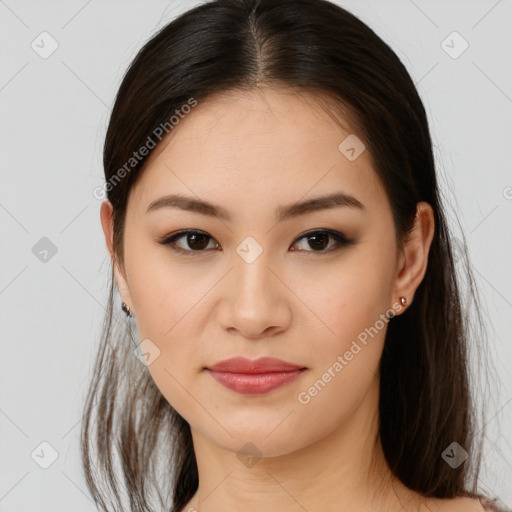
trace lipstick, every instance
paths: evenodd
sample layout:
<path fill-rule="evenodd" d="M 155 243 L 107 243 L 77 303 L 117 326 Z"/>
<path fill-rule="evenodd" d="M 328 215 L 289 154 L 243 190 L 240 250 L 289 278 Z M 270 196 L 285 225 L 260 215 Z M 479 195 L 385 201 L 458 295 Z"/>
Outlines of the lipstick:
<path fill-rule="evenodd" d="M 282 386 L 292 381 L 304 372 L 307 368 L 281 360 L 275 358 L 263 357 L 256 360 L 252 360 L 242 357 L 237 357 L 222 361 L 206 368 L 215 380 L 229 389 L 242 394 L 261 394 L 269 392 Z"/>

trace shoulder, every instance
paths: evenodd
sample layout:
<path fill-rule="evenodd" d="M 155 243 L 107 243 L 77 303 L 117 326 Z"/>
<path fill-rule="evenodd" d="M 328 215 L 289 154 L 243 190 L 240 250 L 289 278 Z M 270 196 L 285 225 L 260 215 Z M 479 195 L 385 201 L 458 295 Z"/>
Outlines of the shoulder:
<path fill-rule="evenodd" d="M 429 512 L 512 512 L 512 510 L 504 505 L 497 499 L 490 499 L 484 496 L 477 496 L 475 497 L 460 497 L 449 499 L 433 499 L 427 504 L 426 511 Z"/>
<path fill-rule="evenodd" d="M 429 504 L 427 501 L 427 506 L 425 510 L 429 512 L 490 512 L 494 509 L 485 508 L 480 499 L 469 497 L 456 497 L 458 498 L 446 499 L 431 499 Z"/>
<path fill-rule="evenodd" d="M 447 509 L 447 512 L 486 512 L 489 510 L 483 507 L 481 501 L 477 498 L 464 497 L 460 498 L 453 499 L 453 509 Z"/>

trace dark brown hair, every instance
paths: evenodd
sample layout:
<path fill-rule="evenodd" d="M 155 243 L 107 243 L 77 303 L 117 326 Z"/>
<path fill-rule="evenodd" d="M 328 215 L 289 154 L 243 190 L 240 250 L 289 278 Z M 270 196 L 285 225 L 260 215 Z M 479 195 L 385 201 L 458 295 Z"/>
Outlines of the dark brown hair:
<path fill-rule="evenodd" d="M 128 195 L 141 174 L 148 156 L 132 161 L 133 153 L 156 139 L 174 113 L 193 101 L 199 102 L 216 93 L 233 90 L 249 91 L 264 85 L 307 91 L 329 98 L 332 109 L 344 111 L 371 155 L 373 166 L 389 198 L 400 248 L 413 225 L 417 203 L 424 200 L 432 205 L 436 224 L 425 276 L 409 309 L 389 322 L 381 364 L 379 436 L 390 468 L 405 485 L 427 497 L 476 496 L 481 461 L 483 428 L 479 430 L 468 368 L 471 336 L 468 309 L 474 303 L 475 341 L 481 344 L 485 334 L 477 294 L 465 247 L 456 254 L 440 197 L 426 112 L 412 79 L 394 51 L 363 22 L 339 6 L 323 0 L 214 0 L 189 10 L 164 27 L 142 47 L 123 78 L 110 119 L 104 147 L 104 167 L 108 197 L 114 208 L 114 258 L 123 268 L 123 231 Z M 82 461 L 89 490 L 101 510 L 126 510 L 122 504 L 127 498 L 131 511 L 181 510 L 198 488 L 198 474 L 189 425 L 169 404 L 133 353 L 138 343 L 131 327 L 120 315 L 114 296 L 114 278 L 112 273 L 108 308 L 82 424 Z M 453 441 L 461 445 L 471 457 L 454 469 L 440 455 Z M 466 279 L 466 307 L 457 269 Z M 159 505 L 149 505 L 155 497 Z"/>

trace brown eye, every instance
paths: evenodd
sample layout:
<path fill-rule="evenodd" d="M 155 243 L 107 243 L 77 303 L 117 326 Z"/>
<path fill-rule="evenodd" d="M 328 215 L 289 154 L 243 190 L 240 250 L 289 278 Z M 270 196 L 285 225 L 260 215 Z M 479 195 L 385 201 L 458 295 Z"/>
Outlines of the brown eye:
<path fill-rule="evenodd" d="M 209 241 L 214 239 L 204 232 L 192 230 L 185 231 L 182 231 L 164 239 L 158 243 L 165 245 L 169 245 L 174 250 L 183 254 L 194 256 L 194 253 L 206 252 L 205 250 L 208 246 Z M 185 239 L 180 247 L 177 242 L 181 239 Z M 215 243 L 213 248 L 217 248 L 219 244 Z"/>
<path fill-rule="evenodd" d="M 351 245 L 355 244 L 355 240 L 348 238 L 342 233 L 330 230 L 318 230 L 314 231 L 311 231 L 301 236 L 296 243 L 304 239 L 307 242 L 302 246 L 308 246 L 314 250 L 301 249 L 302 252 L 313 252 L 326 253 L 334 251 L 343 246 Z M 329 245 L 329 241 L 331 238 L 335 243 L 331 244 L 330 248 L 326 250 Z M 338 247 L 333 248 L 337 243 Z"/>
<path fill-rule="evenodd" d="M 186 236 L 186 240 L 189 247 L 195 250 L 201 250 L 205 248 L 208 244 L 208 239 L 209 237 L 203 234 L 199 233 L 191 233 Z"/>
<path fill-rule="evenodd" d="M 323 233 L 317 233 L 308 236 L 308 242 L 311 247 L 316 250 L 322 250 L 326 248 L 329 244 L 329 240 L 330 238 L 329 234 Z"/>

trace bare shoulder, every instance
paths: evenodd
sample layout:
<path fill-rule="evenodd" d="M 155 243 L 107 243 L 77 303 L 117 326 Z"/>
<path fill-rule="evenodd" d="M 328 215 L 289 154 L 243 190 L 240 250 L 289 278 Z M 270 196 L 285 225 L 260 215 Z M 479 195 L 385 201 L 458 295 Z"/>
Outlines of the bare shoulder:
<path fill-rule="evenodd" d="M 452 508 L 447 508 L 445 512 L 487 512 L 487 511 L 482 504 L 479 499 L 475 498 L 463 497 L 461 498 L 457 498 L 453 500 Z"/>
<path fill-rule="evenodd" d="M 512 510 L 508 507 L 496 497 L 490 498 L 481 495 L 480 498 L 472 498 L 466 497 L 453 500 L 453 508 L 446 508 L 446 512 L 512 512 Z"/>
<path fill-rule="evenodd" d="M 431 499 L 424 511 L 433 512 L 489 512 L 489 509 L 485 509 L 478 498 L 462 497 L 456 497 L 458 498 L 446 499 Z"/>

